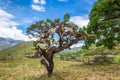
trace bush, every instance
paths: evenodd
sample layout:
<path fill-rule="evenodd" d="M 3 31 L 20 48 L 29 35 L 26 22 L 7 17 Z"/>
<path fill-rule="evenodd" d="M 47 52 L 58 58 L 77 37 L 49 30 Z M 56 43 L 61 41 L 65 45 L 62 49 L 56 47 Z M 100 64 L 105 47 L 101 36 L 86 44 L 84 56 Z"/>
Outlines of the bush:
<path fill-rule="evenodd" d="M 94 61 L 93 59 L 94 63 L 95 64 L 109 64 L 114 63 L 114 59 L 115 55 L 109 54 L 104 52 L 100 52 L 102 53 L 98 55 L 94 55 Z"/>
<path fill-rule="evenodd" d="M 74 53 L 60 53 L 60 59 L 63 60 L 76 60 L 77 59 L 77 55 Z"/>
<path fill-rule="evenodd" d="M 1 54 L 0 57 L 1 61 L 3 58 L 3 60 L 10 59 L 14 59 L 15 55 L 14 53 L 12 54 L 8 54 L 10 53 L 6 54 Z"/>
<path fill-rule="evenodd" d="M 118 55 L 115 59 L 114 57 L 114 61 L 116 64 L 120 64 L 120 55 Z"/>
<path fill-rule="evenodd" d="M 97 64 L 102 64 L 111 63 L 115 62 L 113 61 L 113 57 L 108 57 L 108 55 L 102 55 L 94 58 L 94 63 Z"/>

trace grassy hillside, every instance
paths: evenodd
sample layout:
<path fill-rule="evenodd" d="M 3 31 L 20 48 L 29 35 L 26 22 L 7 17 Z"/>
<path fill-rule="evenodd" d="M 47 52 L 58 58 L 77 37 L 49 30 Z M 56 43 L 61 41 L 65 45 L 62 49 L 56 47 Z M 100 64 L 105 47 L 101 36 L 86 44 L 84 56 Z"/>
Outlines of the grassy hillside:
<path fill-rule="evenodd" d="M 27 42 L 22 42 L 14 46 L 0 51 L 0 58 L 9 58 L 13 57 L 14 58 L 18 57 L 22 57 L 29 54 L 32 54 L 33 52 L 32 47 L 33 49 L 33 42 L 31 41 Z"/>
<path fill-rule="evenodd" d="M 26 55 L 33 54 L 34 52 L 35 51 L 31 49 L 33 49 L 33 42 L 31 41 L 27 42 L 22 42 L 14 46 L 0 51 L 0 59 L 4 59 L 15 58 L 20 58 Z M 89 50 L 86 50 L 78 48 L 74 48 L 70 50 L 67 49 L 62 51 L 63 52 L 60 52 L 63 57 L 67 57 L 66 56 L 69 58 L 73 58 L 76 57 L 74 58 L 80 57 L 77 55 L 82 54 L 90 55 L 101 54 L 99 53 L 103 52 L 111 54 L 120 54 L 120 45 L 119 44 L 114 48 L 116 49 L 110 50 L 109 50 L 106 48 L 102 46 L 100 47 L 91 46 Z M 58 54 L 57 56 L 59 57 L 61 55 Z M 68 54 L 63 54 L 65 53 L 70 53 Z M 74 53 L 76 54 L 73 54 Z"/>

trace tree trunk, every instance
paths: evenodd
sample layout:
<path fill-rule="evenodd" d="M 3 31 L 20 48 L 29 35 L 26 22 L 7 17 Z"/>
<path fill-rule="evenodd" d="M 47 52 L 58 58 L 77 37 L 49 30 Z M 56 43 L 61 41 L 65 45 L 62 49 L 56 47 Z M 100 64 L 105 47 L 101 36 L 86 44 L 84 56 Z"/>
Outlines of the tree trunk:
<path fill-rule="evenodd" d="M 51 77 L 52 73 L 53 75 L 54 63 L 52 59 L 49 63 L 49 65 L 47 69 L 48 73 L 48 77 Z"/>
<path fill-rule="evenodd" d="M 51 77 L 52 74 L 53 74 L 53 69 L 54 69 L 54 61 L 53 61 L 53 57 L 54 55 L 49 56 L 49 60 L 46 59 L 47 60 L 47 62 L 44 59 L 41 59 L 41 64 L 43 64 L 46 68 L 47 70 L 48 77 Z M 49 62 L 47 63 L 47 62 Z"/>

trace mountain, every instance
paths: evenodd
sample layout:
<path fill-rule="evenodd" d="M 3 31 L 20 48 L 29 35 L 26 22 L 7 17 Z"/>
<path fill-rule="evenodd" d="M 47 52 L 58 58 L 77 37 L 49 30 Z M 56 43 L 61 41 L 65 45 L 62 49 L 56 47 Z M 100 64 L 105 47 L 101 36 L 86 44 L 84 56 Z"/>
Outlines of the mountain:
<path fill-rule="evenodd" d="M 13 39 L 0 37 L 0 50 L 7 48 L 8 48 L 17 44 L 23 41 L 19 40 L 15 40 Z"/>
<path fill-rule="evenodd" d="M 19 58 L 24 56 L 27 55 L 34 53 L 33 50 L 34 52 L 33 47 L 33 42 L 32 41 L 29 41 L 25 42 L 21 42 L 17 44 L 14 46 L 1 50 L 0 51 L 0 59 L 4 59 L 13 58 Z"/>
<path fill-rule="evenodd" d="M 18 58 L 29 55 L 33 55 L 35 51 L 33 49 L 33 41 L 26 41 L 28 42 L 23 42 L 19 43 L 14 46 L 4 49 L 0 51 L 0 59 L 4 59 L 13 58 Z M 61 52 L 65 52 L 65 53 L 78 51 L 80 48 L 81 47 L 77 47 L 75 48 L 70 49 L 72 50 L 67 49 Z"/>

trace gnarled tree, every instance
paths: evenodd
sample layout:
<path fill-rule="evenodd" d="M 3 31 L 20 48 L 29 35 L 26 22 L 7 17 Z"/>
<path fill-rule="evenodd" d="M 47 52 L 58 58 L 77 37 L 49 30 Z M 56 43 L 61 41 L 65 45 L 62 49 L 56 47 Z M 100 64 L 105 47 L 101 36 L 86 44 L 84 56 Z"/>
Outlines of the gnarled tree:
<path fill-rule="evenodd" d="M 52 75 L 54 67 L 54 63 L 53 59 L 55 54 L 65 49 L 67 49 L 74 44 L 76 44 L 79 40 L 83 40 L 87 37 L 89 37 L 85 32 L 80 29 L 79 28 L 79 27 L 71 22 L 69 22 L 70 16 L 69 14 L 65 14 L 64 17 L 64 21 L 61 22 L 60 19 L 50 20 L 51 19 L 42 20 L 33 24 L 29 27 L 27 29 L 27 34 L 30 34 L 37 38 L 36 45 L 37 54 L 38 52 L 43 58 L 41 60 L 41 64 L 43 64 L 46 68 L 48 72 L 48 76 L 50 77 Z"/>

